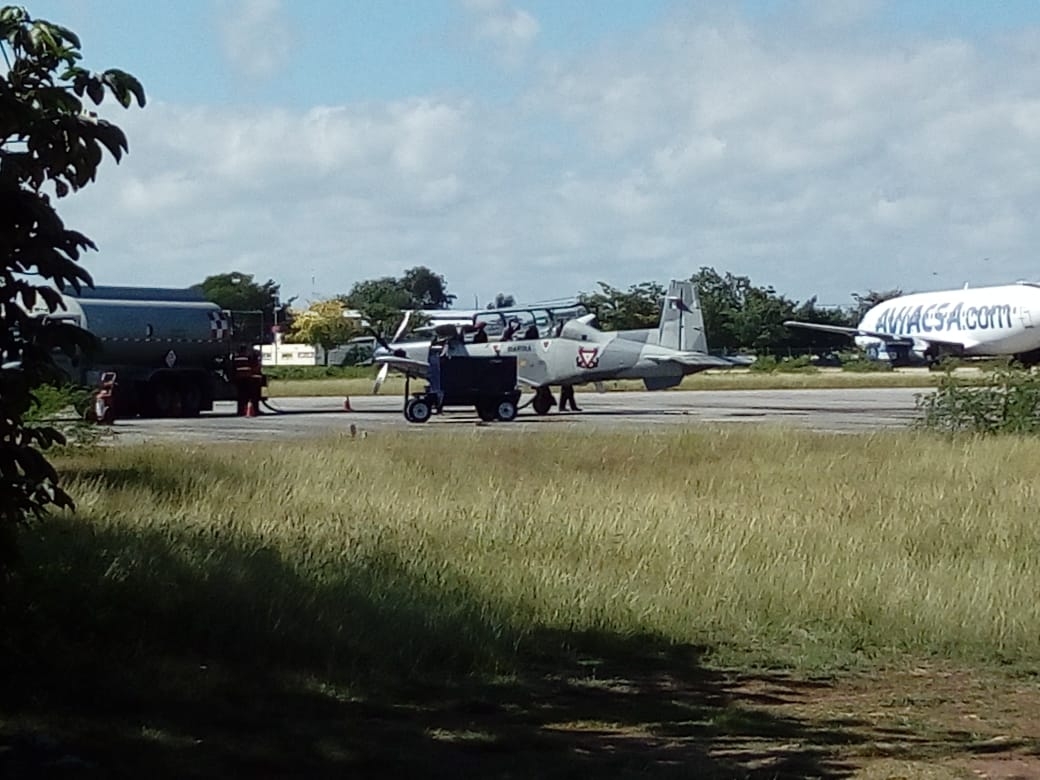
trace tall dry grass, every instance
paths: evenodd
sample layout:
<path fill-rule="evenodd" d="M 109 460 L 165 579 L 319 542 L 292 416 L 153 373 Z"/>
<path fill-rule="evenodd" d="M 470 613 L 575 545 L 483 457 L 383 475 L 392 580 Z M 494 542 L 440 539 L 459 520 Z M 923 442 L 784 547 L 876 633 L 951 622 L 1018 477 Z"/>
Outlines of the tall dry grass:
<path fill-rule="evenodd" d="M 908 655 L 1021 664 L 1040 663 L 1040 534 L 1036 489 L 1040 442 L 1024 438 L 950 440 L 919 434 L 838 436 L 774 429 L 694 429 L 683 432 L 596 434 L 399 433 L 262 446 L 110 448 L 64 462 L 79 514 L 43 523 L 26 541 L 27 557 L 36 570 L 32 586 L 58 603 L 73 582 L 76 601 L 52 607 L 54 620 L 74 630 L 124 631 L 127 637 L 252 659 L 275 655 L 357 676 L 375 668 L 450 674 L 510 666 L 523 654 L 582 632 L 626 636 L 645 634 L 709 647 L 722 661 L 831 669 Z"/>

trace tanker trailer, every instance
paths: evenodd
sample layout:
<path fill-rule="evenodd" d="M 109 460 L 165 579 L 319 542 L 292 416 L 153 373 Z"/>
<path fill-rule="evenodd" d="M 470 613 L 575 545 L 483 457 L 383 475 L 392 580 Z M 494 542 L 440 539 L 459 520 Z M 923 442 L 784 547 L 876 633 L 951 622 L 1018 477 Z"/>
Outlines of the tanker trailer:
<path fill-rule="evenodd" d="M 117 374 L 113 403 L 117 416 L 193 416 L 212 409 L 215 400 L 236 400 L 238 394 L 231 360 L 237 346 L 231 314 L 203 297 L 200 291 L 156 288 L 98 287 L 75 293 L 67 289 L 61 298 L 66 308 L 49 315 L 50 319 L 69 322 L 85 329 L 95 337 L 98 346 L 89 353 L 79 353 L 72 359 L 60 357 L 56 360 L 74 383 L 96 387 L 103 373 Z M 243 343 L 252 346 L 252 340 Z"/>

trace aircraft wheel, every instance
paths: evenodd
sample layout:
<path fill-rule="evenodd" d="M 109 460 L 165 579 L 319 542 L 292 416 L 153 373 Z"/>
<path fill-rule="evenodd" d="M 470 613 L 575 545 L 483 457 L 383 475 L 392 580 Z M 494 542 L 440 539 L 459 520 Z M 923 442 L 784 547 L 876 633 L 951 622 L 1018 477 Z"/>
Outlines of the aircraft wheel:
<path fill-rule="evenodd" d="M 410 422 L 417 423 L 424 423 L 428 421 L 431 415 L 432 411 L 429 403 L 423 399 L 419 398 L 414 398 L 409 401 L 405 409 L 405 416 Z"/>
<path fill-rule="evenodd" d="M 497 407 L 494 403 L 482 402 L 476 406 L 476 408 L 478 415 L 483 422 L 491 422 L 497 420 Z"/>
<path fill-rule="evenodd" d="M 532 407 L 537 415 L 547 415 L 554 405 L 555 405 L 551 394 L 546 387 L 546 389 L 539 388 L 532 403 Z"/>
<path fill-rule="evenodd" d="M 496 418 L 501 421 L 506 422 L 512 421 L 517 416 L 517 405 L 510 400 L 503 400 L 498 403 L 496 407 Z"/>

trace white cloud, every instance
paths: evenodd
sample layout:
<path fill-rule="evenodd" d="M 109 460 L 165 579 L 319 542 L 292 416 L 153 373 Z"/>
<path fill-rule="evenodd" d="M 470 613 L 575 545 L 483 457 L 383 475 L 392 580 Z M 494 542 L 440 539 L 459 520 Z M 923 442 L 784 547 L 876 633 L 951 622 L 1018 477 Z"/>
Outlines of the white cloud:
<path fill-rule="evenodd" d="M 540 25 L 537 19 L 527 11 L 513 6 L 504 0 L 463 0 L 463 4 L 471 13 L 473 20 L 473 33 L 477 40 L 492 47 L 499 60 L 509 66 L 516 66 L 521 62 L 540 32 Z"/>
<path fill-rule="evenodd" d="M 253 79 L 264 79 L 272 76 L 289 61 L 292 46 L 289 19 L 281 0 L 225 0 L 220 4 L 221 16 L 219 21 L 222 49 L 227 60 L 238 73 Z"/>
<path fill-rule="evenodd" d="M 282 282 L 285 295 L 333 295 L 354 282 L 424 264 L 445 275 L 460 304 L 504 290 L 529 300 L 592 290 L 599 279 L 618 285 L 689 275 L 703 264 L 745 275 L 795 297 L 846 303 L 852 291 L 1036 279 L 1035 247 L 1040 244 L 1040 174 L 1036 174 L 1035 149 L 1040 130 L 1040 74 L 1031 48 L 946 40 L 891 43 L 880 40 L 795 38 L 734 20 L 673 19 L 617 48 L 553 67 L 538 88 L 507 106 L 470 97 L 447 100 L 431 97 L 381 104 L 316 106 L 305 110 L 206 108 L 158 104 L 116 118 L 131 138 L 131 154 L 122 166 L 103 165 L 98 183 L 61 205 L 68 223 L 98 240 L 102 252 L 88 264 L 101 282 L 190 285 L 212 272 L 237 269 Z M 486 17 L 512 13 L 509 6 L 490 0 L 479 7 Z"/>

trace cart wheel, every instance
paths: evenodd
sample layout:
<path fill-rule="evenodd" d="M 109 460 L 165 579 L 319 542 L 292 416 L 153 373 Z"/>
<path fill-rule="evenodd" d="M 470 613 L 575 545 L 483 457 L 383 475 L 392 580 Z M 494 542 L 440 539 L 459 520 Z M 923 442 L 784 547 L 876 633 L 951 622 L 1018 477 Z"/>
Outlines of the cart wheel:
<path fill-rule="evenodd" d="M 423 423 L 429 420 L 431 413 L 431 406 L 426 400 L 419 398 L 414 398 L 407 403 L 405 411 L 406 418 L 411 422 L 418 423 Z"/>
<path fill-rule="evenodd" d="M 513 421 L 517 414 L 517 407 L 515 403 L 510 400 L 503 400 L 498 403 L 496 407 L 496 416 L 498 420 L 505 422 Z"/>
<path fill-rule="evenodd" d="M 478 415 L 482 421 L 489 422 L 495 421 L 497 419 L 497 405 L 492 402 L 490 403 L 485 401 L 478 404 L 476 408 Z"/>

